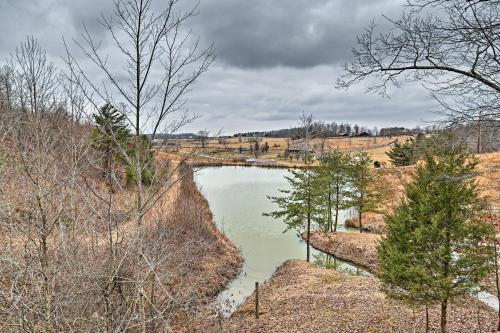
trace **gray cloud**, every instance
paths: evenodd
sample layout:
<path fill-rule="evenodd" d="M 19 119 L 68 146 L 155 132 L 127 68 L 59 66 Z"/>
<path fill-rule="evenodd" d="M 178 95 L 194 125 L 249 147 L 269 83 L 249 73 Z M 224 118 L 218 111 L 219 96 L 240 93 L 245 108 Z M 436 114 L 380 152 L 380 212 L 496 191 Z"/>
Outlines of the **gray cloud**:
<path fill-rule="evenodd" d="M 112 1 L 94 0 L 75 1 L 59 0 L 0 0 L 0 28 L 3 33 L 0 36 L 0 59 L 5 59 L 28 35 L 36 37 L 55 61 L 64 54 L 64 46 L 62 40 L 63 35 L 68 41 L 79 36 L 82 30 L 83 22 L 85 21 L 89 31 L 98 37 L 103 37 L 104 28 L 96 22 L 101 13 L 109 14 L 112 7 Z"/>
<path fill-rule="evenodd" d="M 410 85 L 406 89 L 391 91 L 391 98 L 382 98 L 378 96 L 364 94 L 364 87 L 360 86 L 348 91 L 334 89 L 334 80 L 339 68 L 325 65 L 310 69 L 281 67 L 258 71 L 246 69 L 236 69 L 226 66 L 215 66 L 199 82 L 191 95 L 189 104 L 192 109 L 203 114 L 203 120 L 188 127 L 189 131 L 201 128 L 200 124 L 215 131 L 222 129 L 227 133 L 240 131 L 267 130 L 292 126 L 296 124 L 301 112 L 311 113 L 316 120 L 358 123 L 363 125 L 380 127 L 397 125 L 406 126 L 422 125 L 424 121 L 435 119 L 436 115 L 432 112 L 434 103 L 423 88 L 417 85 Z"/>
<path fill-rule="evenodd" d="M 185 129 L 191 131 L 206 128 L 216 131 L 222 128 L 228 133 L 245 130 L 264 130 L 294 126 L 301 112 L 312 113 L 317 120 L 352 122 L 373 126 L 405 125 L 411 126 L 436 117 L 430 111 L 434 104 L 424 90 L 415 85 L 391 92 L 391 100 L 364 94 L 364 87 L 360 85 L 346 92 L 335 90 L 334 83 L 339 72 L 339 66 L 348 59 L 357 34 L 375 17 L 379 20 L 382 14 L 393 16 L 400 13 L 402 0 L 201 0 L 199 14 L 188 26 L 204 45 L 214 42 L 217 52 L 217 59 L 211 70 L 202 77 L 189 97 L 188 106 L 191 112 L 203 114 L 203 118 Z M 104 39 L 104 47 L 117 67 L 120 63 L 108 42 L 102 28 L 96 21 L 101 12 L 109 14 L 112 7 L 112 0 L 0 0 L 0 60 L 5 59 L 26 35 L 35 35 L 57 63 L 64 52 L 61 36 L 70 41 L 81 33 L 83 20 L 94 35 Z M 182 6 L 189 6 L 193 0 L 180 1 Z"/>
<path fill-rule="evenodd" d="M 304 0 L 284 1 L 254 0 L 250 1 L 234 0 L 201 0 L 200 14 L 196 20 L 197 31 L 205 41 L 215 41 L 218 56 L 220 60 L 230 65 L 248 68 L 282 66 L 305 68 L 325 64 L 336 64 L 343 61 L 348 57 L 356 35 L 375 16 L 379 18 L 382 13 L 393 14 L 400 10 L 402 1 L 398 0 Z"/>

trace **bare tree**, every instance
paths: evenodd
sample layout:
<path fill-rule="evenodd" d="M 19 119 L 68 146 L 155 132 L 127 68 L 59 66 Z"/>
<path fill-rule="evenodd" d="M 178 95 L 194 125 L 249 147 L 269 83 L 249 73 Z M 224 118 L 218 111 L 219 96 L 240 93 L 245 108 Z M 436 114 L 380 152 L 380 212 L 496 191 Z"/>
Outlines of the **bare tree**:
<path fill-rule="evenodd" d="M 206 129 L 204 130 L 199 130 L 197 134 L 201 143 L 201 148 L 204 149 L 207 147 L 207 142 L 209 138 L 209 133 Z"/>
<path fill-rule="evenodd" d="M 2 213 L 4 233 L 11 236 L 11 243 L 5 249 L 0 259 L 6 283 L 11 283 L 8 287 L 3 284 L 0 291 L 2 300 L 2 313 L 8 313 L 7 324 L 19 323 L 20 329 L 28 332 L 42 330 L 48 332 L 59 331 L 64 325 L 64 317 L 57 314 L 65 311 L 65 300 L 75 295 L 64 287 L 74 277 L 64 274 L 64 266 L 71 258 L 66 254 L 72 252 L 78 244 L 71 241 L 74 229 L 83 219 L 81 212 L 85 205 L 75 205 L 76 182 L 84 167 L 82 162 L 88 151 L 88 147 L 83 136 L 74 136 L 76 129 L 63 115 L 58 113 L 46 114 L 22 114 L 7 139 L 11 146 L 6 153 L 8 157 L 6 171 L 10 179 L 2 199 L 8 204 Z"/>
<path fill-rule="evenodd" d="M 75 122 L 79 122 L 87 118 L 87 114 L 86 110 L 89 105 L 89 103 L 87 99 L 77 83 L 81 79 L 77 77 L 74 77 L 75 73 L 70 71 L 69 73 L 63 73 L 61 76 L 61 85 L 62 95 L 61 97 L 62 101 L 61 103 L 64 109 L 69 115 L 70 119 Z"/>
<path fill-rule="evenodd" d="M 496 0 L 408 0 L 399 18 L 386 18 L 386 22 L 389 26 L 388 32 L 380 32 L 373 21 L 357 39 L 358 46 L 353 51 L 353 61 L 344 66 L 344 71 L 337 83 L 338 87 L 346 88 L 363 80 L 372 78 L 367 89 L 386 96 L 388 85 L 399 87 L 405 82 L 413 81 L 422 82 L 443 107 L 443 112 L 448 118 L 448 125 L 471 123 L 477 124 L 478 152 L 480 151 L 481 125 L 484 121 L 500 118 L 500 3 Z"/>
<path fill-rule="evenodd" d="M 57 72 L 52 62 L 50 62 L 45 52 L 34 37 L 27 37 L 26 41 L 20 44 L 20 45 L 11 56 L 8 67 L 12 70 L 12 85 L 13 89 L 11 105 L 15 108 L 21 111 L 34 114 L 54 111 L 58 106 L 59 99 L 58 93 L 60 86 L 60 76 Z"/>
<path fill-rule="evenodd" d="M 5 65 L 0 68 L 0 106 L 1 106 L 7 109 L 12 109 L 13 97 L 13 70 L 7 65 Z"/>
<path fill-rule="evenodd" d="M 148 227 L 143 224 L 145 216 L 173 186 L 177 182 L 171 178 L 176 172 L 166 172 L 165 168 L 153 167 L 157 160 L 148 157 L 152 141 L 158 133 L 171 133 L 193 120 L 195 116 L 188 115 L 185 108 L 185 97 L 199 76 L 207 70 L 214 58 L 213 47 L 200 50 L 197 39 L 193 41 L 185 25 L 196 13 L 196 7 L 184 12 L 178 11 L 178 0 L 170 0 L 165 3 L 152 0 L 114 0 L 114 12 L 108 17 L 102 15 L 99 22 L 104 27 L 113 43 L 113 49 L 120 58 L 111 64 L 107 59 L 108 55 L 102 48 L 102 42 L 96 39 L 85 26 L 81 41 L 75 41 L 78 48 L 89 61 L 94 65 L 92 69 L 85 68 L 69 50 L 67 45 L 67 62 L 75 84 L 79 87 L 96 111 L 100 104 L 108 103 L 116 108 L 125 116 L 133 134 L 133 151 L 121 149 L 122 157 L 135 173 L 135 202 L 134 215 L 136 236 L 132 248 L 138 259 L 133 265 L 134 272 L 131 281 L 135 287 L 135 298 L 130 300 L 130 310 L 135 314 L 127 326 L 143 332 L 148 331 L 148 325 L 155 320 L 165 319 L 165 307 L 147 309 L 152 300 L 146 296 L 155 289 L 163 290 L 163 297 L 170 297 L 162 280 L 158 278 L 157 267 L 145 246 L 148 235 Z M 145 172 L 152 172 L 150 186 L 145 186 L 144 181 Z M 96 80 L 89 70 L 96 70 L 102 76 Z M 180 113 L 180 119 L 174 122 L 171 118 L 175 112 Z M 146 130 L 152 135 L 146 140 L 144 134 Z"/>
<path fill-rule="evenodd" d="M 1 185 L 2 204 L 0 228 L 3 236 L 0 242 L 5 250 L 0 257 L 0 265 L 3 277 L 0 292 L 2 320 L 9 330 L 59 332 L 64 325 L 64 315 L 56 315 L 66 311 L 66 300 L 75 295 L 62 286 L 72 285 L 66 281 L 73 279 L 60 268 L 71 260 L 67 254 L 73 251 L 78 244 L 71 241 L 75 225 L 82 221 L 84 205 L 75 205 L 75 184 L 84 167 L 83 161 L 89 149 L 84 133 L 85 127 L 69 122 L 65 113 L 60 111 L 58 74 L 35 38 L 27 38 L 11 57 L 9 66 L 3 69 L 3 88 L 8 98 L 6 108 L 1 114 L 2 130 L 1 144 L 2 148 L 1 154 L 5 161 L 5 178 Z M 3 243 L 8 238 L 8 243 Z"/>
<path fill-rule="evenodd" d="M 299 145 L 300 154 L 302 157 L 304 162 L 310 162 L 311 160 L 312 146 L 311 142 L 313 138 L 317 136 L 313 119 L 313 117 L 311 114 L 307 115 L 304 113 L 302 113 L 299 119 L 299 126 L 294 129 L 296 135 L 299 139 Z"/>

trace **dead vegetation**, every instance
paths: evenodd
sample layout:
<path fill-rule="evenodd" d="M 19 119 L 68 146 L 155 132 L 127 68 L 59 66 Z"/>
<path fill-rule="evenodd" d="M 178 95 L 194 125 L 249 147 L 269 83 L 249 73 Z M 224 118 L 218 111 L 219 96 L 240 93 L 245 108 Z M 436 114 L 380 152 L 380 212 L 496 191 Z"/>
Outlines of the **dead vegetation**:
<path fill-rule="evenodd" d="M 273 160 L 264 164 L 264 166 L 271 167 L 304 167 L 305 165 L 301 159 L 291 158 L 284 158 L 286 149 L 295 142 L 288 138 L 255 138 L 247 137 L 243 138 L 233 137 L 231 138 L 223 138 L 207 139 L 202 148 L 200 140 L 190 139 L 180 139 L 176 141 L 174 151 L 169 152 L 173 155 L 182 156 L 190 153 L 195 147 L 199 153 L 192 158 L 193 163 L 197 165 L 208 165 L 212 166 L 225 165 L 256 165 L 245 161 L 256 157 L 254 153 L 250 152 L 250 147 L 254 146 L 256 139 L 262 145 L 267 143 L 270 151 L 258 153 L 258 158 L 264 160 Z M 390 148 L 390 144 L 398 140 L 403 143 L 409 136 L 396 136 L 394 137 L 336 137 L 320 139 L 312 139 L 310 144 L 315 147 L 318 154 L 322 151 L 326 151 L 336 149 L 343 151 L 358 151 L 363 150 L 367 151 L 372 155 L 373 159 L 384 163 L 388 163 L 388 158 L 385 153 Z M 166 147 L 159 147 L 163 149 Z"/>
<path fill-rule="evenodd" d="M 215 227 L 207 202 L 197 190 L 192 178 L 192 171 L 185 165 L 171 169 L 170 191 L 144 217 L 143 235 L 140 239 L 133 218 L 134 196 L 125 183 L 117 184 L 111 193 L 101 175 L 98 155 L 89 144 L 89 127 L 73 122 L 63 114 L 40 114 L 16 117 L 2 143 L 2 188 L 0 225 L 2 252 L 0 256 L 0 331 L 55 331 L 108 332 L 138 329 L 140 311 L 137 283 L 141 283 L 147 302 L 146 306 L 147 331 L 190 331 L 190 327 L 215 316 L 213 302 L 215 297 L 238 272 L 241 265 L 241 259 L 237 251 Z M 137 255 L 138 246 L 142 249 L 142 261 Z M 140 281 L 135 280 L 139 273 L 146 278 Z"/>
<path fill-rule="evenodd" d="M 414 171 L 414 165 L 407 167 L 399 167 L 376 169 L 374 171 L 377 175 L 377 182 L 382 193 L 382 200 L 376 212 L 369 212 L 364 214 L 363 223 L 363 230 L 369 232 L 377 233 L 381 234 L 385 232 L 385 228 L 384 215 L 390 213 L 400 203 L 404 196 L 404 189 L 406 184 L 411 181 L 411 178 Z M 476 179 L 476 183 L 481 197 L 484 198 L 494 212 L 500 211 L 500 152 L 495 152 L 478 155 L 478 175 Z M 359 224 L 356 218 L 346 220 L 346 226 L 358 228 Z"/>
<path fill-rule="evenodd" d="M 263 311 L 257 321 L 253 312 L 254 296 L 249 297 L 242 307 L 224 324 L 224 332 L 371 332 L 425 332 L 425 311 L 420 307 L 412 308 L 398 301 L 389 299 L 379 290 L 379 282 L 376 278 L 361 276 L 350 276 L 336 271 L 319 268 L 300 260 L 289 260 L 279 268 L 271 280 L 261 288 L 260 300 Z M 458 333 L 479 332 L 492 332 L 496 327 L 496 313 L 478 301 L 470 297 L 465 297 L 450 307 L 449 322 L 449 331 Z M 430 332 L 439 332 L 439 312 L 437 308 L 431 307 L 429 312 L 430 316 Z"/>
<path fill-rule="evenodd" d="M 209 308 L 214 297 L 237 272 L 241 263 L 237 252 L 213 225 L 206 201 L 198 194 L 192 179 L 192 170 L 180 161 L 174 162 L 154 156 L 150 146 L 155 134 L 173 132 L 194 119 L 185 111 L 185 96 L 198 77 L 207 70 L 213 59 L 213 48 L 201 49 L 197 43 L 188 45 L 184 23 L 196 14 L 195 8 L 177 9 L 177 1 L 162 2 L 157 7 L 154 0 L 136 1 L 116 0 L 109 15 L 100 21 L 112 45 L 105 49 L 99 47 L 101 39 L 84 26 L 81 37 L 65 48 L 66 71 L 60 72 L 34 37 L 29 37 L 16 48 L 7 64 L 0 71 L 0 163 L 1 169 L 0 246 L 0 331 L 45 332 L 157 332 L 178 331 L 194 323 L 193 317 Z M 125 66 L 117 66 L 119 59 L 109 64 L 107 52 L 114 49 Z M 73 53 L 72 47 L 80 50 L 80 54 Z"/>
<path fill-rule="evenodd" d="M 376 248 L 381 238 L 379 234 L 361 233 L 344 233 L 322 232 L 313 232 L 310 236 L 310 245 L 323 252 L 333 255 L 338 258 L 352 262 L 367 269 L 372 272 L 376 272 L 378 268 L 378 264 Z"/>

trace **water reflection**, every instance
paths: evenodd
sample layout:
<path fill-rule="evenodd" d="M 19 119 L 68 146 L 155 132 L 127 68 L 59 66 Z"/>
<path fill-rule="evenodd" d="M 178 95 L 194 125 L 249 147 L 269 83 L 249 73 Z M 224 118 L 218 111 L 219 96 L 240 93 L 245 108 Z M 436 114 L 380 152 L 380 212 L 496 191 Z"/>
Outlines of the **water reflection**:
<path fill-rule="evenodd" d="M 284 177 L 289 172 L 285 169 L 268 169 L 252 167 L 213 167 L 202 169 L 195 177 L 198 187 L 207 199 L 214 216 L 215 222 L 218 227 L 239 249 L 244 259 L 243 269 L 241 273 L 218 298 L 219 302 L 225 306 L 225 313 L 231 312 L 253 292 L 255 282 L 264 282 L 270 278 L 277 268 L 287 260 L 292 259 L 306 259 L 306 243 L 293 232 L 282 233 L 286 227 L 283 221 L 263 216 L 262 212 L 274 211 L 277 207 L 266 197 L 270 195 L 279 195 L 278 189 L 287 189 L 289 185 Z M 333 264 L 338 269 L 350 274 L 363 274 L 362 270 L 351 264 L 337 259 L 328 259 L 327 255 L 311 248 L 311 253 L 317 262 L 329 267 Z M 343 223 L 351 212 L 341 211 L 338 231 L 347 231 Z"/>
<path fill-rule="evenodd" d="M 316 266 L 328 269 L 334 269 L 341 272 L 351 275 L 366 275 L 364 276 L 371 275 L 367 271 L 351 263 L 342 260 L 330 254 L 318 251 L 318 252 L 312 255 L 314 259 L 313 262 Z"/>

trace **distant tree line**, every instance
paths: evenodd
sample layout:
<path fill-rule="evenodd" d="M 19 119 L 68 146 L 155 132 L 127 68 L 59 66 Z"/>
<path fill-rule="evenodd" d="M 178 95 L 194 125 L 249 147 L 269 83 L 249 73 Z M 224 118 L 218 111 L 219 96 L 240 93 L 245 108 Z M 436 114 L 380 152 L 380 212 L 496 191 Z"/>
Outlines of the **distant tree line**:
<path fill-rule="evenodd" d="M 387 136 L 410 135 L 416 135 L 419 133 L 423 133 L 427 134 L 436 132 L 438 128 L 436 125 L 424 127 L 416 127 L 411 129 L 403 127 L 392 127 L 379 129 L 376 127 L 370 128 L 356 124 L 344 123 L 338 123 L 334 122 L 328 123 L 321 121 L 312 122 L 311 129 L 313 137 L 326 137 L 349 136 L 356 136 L 362 133 L 366 133 L 372 136 Z M 283 129 L 268 131 L 263 131 L 236 133 L 232 137 L 263 137 L 284 138 L 298 139 L 302 138 L 301 131 L 304 129 L 298 126 L 287 129 Z"/>
<path fill-rule="evenodd" d="M 479 152 L 490 152 L 500 150 L 500 133 L 499 129 L 500 125 L 500 121 L 488 121 L 481 124 L 481 133 L 477 137 L 477 127 L 475 124 L 463 125 L 458 125 L 450 129 L 449 133 L 452 133 L 455 140 L 470 151 Z M 391 163 L 395 166 L 408 166 L 413 164 L 422 159 L 431 141 L 431 136 L 427 136 L 423 133 L 419 133 L 414 137 L 410 137 L 403 143 L 399 142 L 395 142 L 391 147 L 387 154 Z"/>
<path fill-rule="evenodd" d="M 381 128 L 378 135 L 381 136 L 389 136 L 412 135 L 417 135 L 422 133 L 425 134 L 436 133 L 439 129 L 437 125 L 433 125 L 431 126 L 427 126 L 423 128 L 422 128 L 418 126 L 412 129 L 410 129 L 403 127 L 395 127 Z"/>
<path fill-rule="evenodd" d="M 475 122 L 471 122 L 455 124 L 451 127 L 454 134 L 459 140 L 473 151 L 481 153 L 496 151 L 500 151 L 500 120 L 484 120 L 479 123 Z"/>

